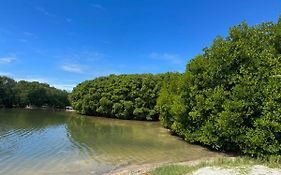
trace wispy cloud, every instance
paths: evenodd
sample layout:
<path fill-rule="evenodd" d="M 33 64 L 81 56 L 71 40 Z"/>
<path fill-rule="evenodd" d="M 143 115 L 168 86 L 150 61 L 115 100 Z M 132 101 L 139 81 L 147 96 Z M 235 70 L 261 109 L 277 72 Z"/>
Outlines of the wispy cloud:
<path fill-rule="evenodd" d="M 62 65 L 60 68 L 64 71 L 74 73 L 83 73 L 83 69 L 81 65 L 75 64 L 64 64 L 66 65 Z"/>
<path fill-rule="evenodd" d="M 95 51 L 83 51 L 80 53 L 80 57 L 85 59 L 89 61 L 94 61 L 102 59 L 105 55 L 102 53 Z"/>
<path fill-rule="evenodd" d="M 72 18 L 58 15 L 49 11 L 46 9 L 40 6 L 36 6 L 35 9 L 35 10 L 39 12 L 43 15 L 49 17 L 54 19 L 52 20 L 56 20 L 54 22 L 58 23 L 61 22 L 66 22 L 70 23 L 74 20 Z"/>
<path fill-rule="evenodd" d="M 52 13 L 51 13 L 44 8 L 39 6 L 38 6 L 34 8 L 36 9 L 35 10 L 39 11 L 41 13 L 46 16 L 51 17 L 56 17 L 56 15 Z"/>
<path fill-rule="evenodd" d="M 11 76 L 12 74 L 8 72 L 0 72 L 0 76 Z"/>
<path fill-rule="evenodd" d="M 183 61 L 180 57 L 180 56 L 176 54 L 164 53 L 158 53 L 154 52 L 154 53 L 149 54 L 149 58 L 159 60 L 165 61 L 169 62 L 173 64 L 179 64 L 183 63 Z"/>
<path fill-rule="evenodd" d="M 16 60 L 18 58 L 14 57 L 1 57 L 0 60 L 0 64 L 8 64 Z"/>
<path fill-rule="evenodd" d="M 91 4 L 91 6 L 97 9 L 102 9 L 100 10 L 106 9 L 100 4 Z"/>
<path fill-rule="evenodd" d="M 69 23 L 73 21 L 73 19 L 71 18 L 65 18 L 65 20 Z"/>
<path fill-rule="evenodd" d="M 35 36 L 35 34 L 30 32 L 24 32 L 22 33 L 26 36 Z"/>
<path fill-rule="evenodd" d="M 88 70 L 88 65 L 91 65 L 99 63 L 100 65 L 103 61 L 103 58 L 105 58 L 105 55 L 102 53 L 96 51 L 86 50 L 77 50 L 69 48 L 71 49 L 65 54 L 60 56 L 56 56 L 57 59 L 61 61 L 58 64 L 60 69 L 66 72 L 82 74 L 90 74 L 91 70 Z"/>
<path fill-rule="evenodd" d="M 70 51 L 70 52 L 65 54 L 61 56 L 58 56 L 59 59 L 63 58 L 65 60 L 69 63 L 70 62 L 83 62 L 90 62 L 100 60 L 104 58 L 105 56 L 105 54 L 95 51 L 88 50 L 84 50 L 80 51 L 74 50 L 75 51 Z"/>
<path fill-rule="evenodd" d="M 38 38 L 34 33 L 28 32 L 23 32 L 21 37 L 16 40 L 22 43 L 26 43 L 30 41 L 31 40 L 37 39 Z"/>
<path fill-rule="evenodd" d="M 17 40 L 22 43 L 27 43 L 29 41 L 27 39 L 21 38 Z"/>
<path fill-rule="evenodd" d="M 23 32 L 23 37 L 26 38 L 33 39 L 37 39 L 38 38 L 36 34 L 31 32 Z"/>

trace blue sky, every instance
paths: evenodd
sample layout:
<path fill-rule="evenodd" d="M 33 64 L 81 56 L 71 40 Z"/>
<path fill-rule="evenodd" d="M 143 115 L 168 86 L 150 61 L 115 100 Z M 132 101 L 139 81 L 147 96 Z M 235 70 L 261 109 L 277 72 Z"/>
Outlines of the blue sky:
<path fill-rule="evenodd" d="M 244 21 L 251 25 L 269 21 L 276 22 L 281 11 L 281 0 L 275 0 L 165 0 L 55 0 L 7 0 L 1 2 L 0 9 L 0 75 L 6 75 L 18 80 L 22 79 L 33 81 L 47 82 L 53 86 L 69 90 L 79 82 L 99 76 L 111 74 L 134 73 L 158 73 L 170 71 L 176 71 L 183 72 L 188 61 L 202 52 L 202 48 L 209 46 L 214 38 L 219 35 L 225 36 L 230 27 Z"/>

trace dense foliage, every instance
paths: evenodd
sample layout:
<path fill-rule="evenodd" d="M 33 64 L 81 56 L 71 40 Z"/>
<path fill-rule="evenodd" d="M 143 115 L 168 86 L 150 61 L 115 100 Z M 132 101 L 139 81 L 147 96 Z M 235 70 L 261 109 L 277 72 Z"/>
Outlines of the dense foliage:
<path fill-rule="evenodd" d="M 60 90 L 53 87 L 51 87 L 47 84 L 44 83 L 34 82 L 21 81 L 17 82 L 10 78 L 4 76 L 0 76 L 0 107 L 11 107 L 15 106 L 24 107 L 27 105 L 34 105 L 40 107 L 44 105 L 51 107 L 55 107 L 60 108 L 64 107 L 69 104 L 68 97 L 68 93 L 65 91 Z"/>
<path fill-rule="evenodd" d="M 156 101 L 161 87 L 161 83 L 164 75 L 140 74 L 134 74 L 130 75 L 111 75 L 107 77 L 103 77 L 97 78 L 91 81 L 86 81 L 78 85 L 73 91 L 70 96 L 70 100 L 74 109 L 83 114 L 100 116 L 121 118 L 122 119 L 152 120 L 158 120 L 159 113 L 157 112 L 156 105 Z"/>
<path fill-rule="evenodd" d="M 4 76 L 0 76 L 0 107 L 3 106 L 12 107 L 15 101 L 15 90 L 16 82 L 12 79 Z"/>
<path fill-rule="evenodd" d="M 204 49 L 204 53 L 198 56 L 187 65 L 187 70 L 183 76 L 172 77 L 164 84 L 158 99 L 158 106 L 160 110 L 160 118 L 164 126 L 171 128 L 172 131 L 184 138 L 188 142 L 204 144 L 218 150 L 239 151 L 243 153 L 255 156 L 276 155 L 281 155 L 281 46 L 281 18 L 278 24 L 266 23 L 251 27 L 244 23 L 231 28 L 227 37 L 225 38 L 220 37 L 216 38 L 210 48 Z"/>

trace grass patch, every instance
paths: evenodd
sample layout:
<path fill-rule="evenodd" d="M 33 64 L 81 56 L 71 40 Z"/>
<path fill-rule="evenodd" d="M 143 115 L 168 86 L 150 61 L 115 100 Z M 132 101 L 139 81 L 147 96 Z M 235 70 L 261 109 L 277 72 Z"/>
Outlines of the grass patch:
<path fill-rule="evenodd" d="M 165 166 L 159 167 L 155 169 L 150 173 L 153 175 L 179 175 L 189 173 L 195 170 L 195 167 L 190 166 L 176 165 L 167 165 Z"/>
<path fill-rule="evenodd" d="M 256 159 L 248 157 L 238 157 L 234 158 L 222 157 L 223 158 L 219 158 L 212 161 L 201 162 L 195 165 L 180 165 L 176 164 L 166 165 L 153 169 L 150 173 L 152 175 L 179 175 L 191 173 L 201 168 L 206 167 L 217 167 L 227 169 L 235 169 L 241 174 L 245 174 L 249 171 L 251 166 L 256 165 L 263 165 L 272 168 L 281 168 L 280 160 L 278 159 Z"/>

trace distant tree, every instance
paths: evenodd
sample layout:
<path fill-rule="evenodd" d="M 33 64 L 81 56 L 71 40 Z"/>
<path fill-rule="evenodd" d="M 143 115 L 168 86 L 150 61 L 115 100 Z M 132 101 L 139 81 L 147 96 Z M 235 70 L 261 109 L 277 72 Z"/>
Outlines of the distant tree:
<path fill-rule="evenodd" d="M 8 107 L 12 107 L 15 101 L 15 88 L 16 82 L 12 79 L 4 76 L 0 76 L 0 106 Z"/>
<path fill-rule="evenodd" d="M 24 107 L 27 105 L 35 105 L 40 107 L 44 105 L 49 105 L 47 106 L 62 108 L 69 104 L 68 97 L 68 93 L 65 91 L 60 90 L 53 87 L 51 87 L 47 84 L 44 83 L 34 82 L 21 81 L 17 82 L 10 78 L 6 77 L 0 77 L 0 106 L 8 107 L 17 106 Z"/>

